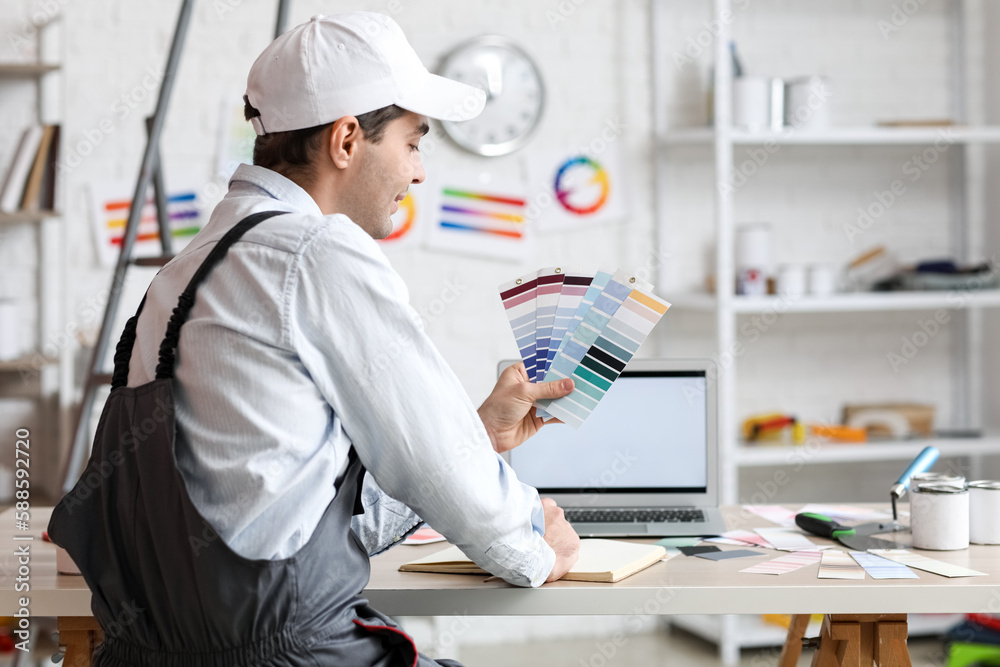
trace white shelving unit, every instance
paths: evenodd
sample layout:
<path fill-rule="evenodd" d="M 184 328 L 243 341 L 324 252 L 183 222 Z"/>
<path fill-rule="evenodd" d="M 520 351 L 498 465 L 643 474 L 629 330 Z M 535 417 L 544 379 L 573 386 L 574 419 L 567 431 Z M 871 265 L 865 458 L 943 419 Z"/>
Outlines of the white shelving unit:
<path fill-rule="evenodd" d="M 880 146 L 899 145 L 920 145 L 933 144 L 943 139 L 952 144 L 1000 143 L 1000 127 L 980 127 L 956 126 L 906 128 L 876 127 L 833 127 L 820 131 L 808 129 L 787 129 L 780 131 L 749 131 L 731 127 L 726 133 L 733 145 L 759 145 L 771 142 L 780 145 Z M 659 138 L 662 145 L 683 145 L 712 144 L 717 138 L 717 131 L 712 127 L 671 129 Z"/>
<path fill-rule="evenodd" d="M 0 230 L 31 227 L 37 254 L 35 308 L 37 314 L 33 347 L 16 360 L 0 362 L 0 400 L 34 400 L 41 430 L 33 433 L 32 480 L 33 500 L 37 503 L 58 490 L 55 473 L 65 441 L 71 382 L 70 346 L 64 339 L 66 276 L 66 253 L 61 215 L 58 210 L 22 211 L 0 213 Z M 40 123 L 61 123 L 62 85 L 60 78 L 62 56 L 60 39 L 51 37 L 62 17 L 56 16 L 43 25 L 37 25 L 37 62 L 0 63 L 0 87 L 11 82 L 30 80 L 35 86 L 35 116 Z M 56 209 L 61 199 L 61 186 L 56 186 Z M 4 466 L 12 467 L 11 461 Z"/>
<path fill-rule="evenodd" d="M 966 85 L 974 51 L 965 38 L 982 22 L 981 7 L 973 0 L 948 0 L 947 25 L 950 43 L 951 116 L 956 125 L 941 127 L 854 126 L 753 132 L 731 126 L 733 84 L 729 48 L 733 24 L 756 9 L 743 7 L 736 11 L 731 0 L 712 0 L 713 16 L 702 25 L 712 26 L 714 61 L 714 127 L 672 126 L 668 117 L 667 67 L 673 67 L 672 54 L 682 47 L 665 39 L 676 4 L 665 0 L 654 0 L 652 25 L 654 158 L 659 256 L 670 256 L 671 223 L 667 214 L 671 183 L 668 174 L 674 147 L 703 146 L 713 159 L 715 183 L 733 183 L 735 147 L 766 145 L 828 147 L 853 147 L 930 146 L 945 140 L 957 156 L 949 205 L 954 221 L 950 234 L 953 255 L 960 261 L 972 260 L 982 245 L 984 183 L 982 177 L 982 144 L 1000 143 L 1000 127 L 982 126 L 982 109 Z M 974 469 L 981 456 L 1000 454 L 1000 434 L 969 438 L 947 438 L 806 448 L 791 446 L 749 446 L 739 441 L 737 405 L 738 362 L 730 352 L 737 341 L 739 318 L 749 314 L 854 313 L 869 319 L 877 328 L 879 314 L 891 311 L 931 311 L 948 308 L 957 334 L 952 357 L 954 430 L 974 431 L 982 426 L 982 309 L 1000 307 L 1000 290 L 968 292 L 847 293 L 821 297 L 807 296 L 795 299 L 773 296 L 754 298 L 735 295 L 735 198 L 719 187 L 705 193 L 714 198 L 715 264 L 716 294 L 701 293 L 679 294 L 662 283 L 659 290 L 678 308 L 713 314 L 716 358 L 734 360 L 718 377 L 721 480 L 724 503 L 734 503 L 739 496 L 739 472 L 742 468 L 912 459 L 928 443 L 937 446 L 945 457 L 969 457 Z M 724 663 L 736 664 L 740 648 L 780 644 L 785 633 L 755 617 L 679 617 L 674 623 L 718 644 Z M 954 618 L 918 617 L 910 620 L 913 634 L 939 632 L 953 624 Z"/>
<path fill-rule="evenodd" d="M 657 148 L 657 202 L 660 251 L 666 253 L 671 224 L 664 213 L 670 186 L 664 175 L 672 146 L 703 145 L 713 151 L 715 182 L 730 182 L 734 169 L 734 147 L 744 145 L 864 146 L 931 145 L 945 137 L 962 152 L 962 167 L 953 201 L 955 211 L 954 254 L 961 259 L 969 258 L 982 236 L 981 208 L 973 203 L 982 197 L 982 184 L 965 176 L 974 160 L 963 148 L 988 143 L 1000 143 L 1000 127 L 961 124 L 943 127 L 832 127 L 820 130 L 790 128 L 779 131 L 750 131 L 730 126 L 732 85 L 728 47 L 732 21 L 716 21 L 719 31 L 715 36 L 715 125 L 711 127 L 671 127 L 668 121 L 666 92 L 659 86 L 654 91 L 654 124 Z M 888 311 L 952 310 L 964 334 L 954 357 L 958 389 L 954 398 L 958 416 L 957 429 L 976 429 L 981 423 L 979 361 L 982 355 L 981 309 L 1000 307 L 1000 290 L 943 292 L 842 293 L 824 297 L 745 297 L 734 294 L 734 198 L 716 188 L 715 196 L 716 267 L 715 284 L 721 287 L 716 294 L 700 293 L 678 294 L 663 286 L 675 307 L 714 314 L 718 357 L 724 359 L 736 340 L 738 317 L 745 314 L 868 313 L 873 317 Z M 719 374 L 722 479 L 725 503 L 737 499 L 737 477 L 740 466 L 779 464 L 783 453 L 765 450 L 757 453 L 737 440 L 736 387 L 736 365 Z M 915 448 L 909 443 L 848 447 L 841 451 L 811 458 L 811 462 L 897 459 Z M 996 437 L 956 441 L 928 441 L 941 446 L 946 454 L 1000 453 Z M 963 0 L 951 0 L 952 37 L 961 45 L 966 25 L 971 21 Z M 967 118 L 964 85 L 957 85 L 954 96 L 954 116 L 960 124 Z M 654 70 L 670 62 L 669 45 L 654 36 Z M 654 32 L 668 20 L 668 1 L 654 1 Z M 714 0 L 715 17 L 733 14 L 730 0 Z M 954 80 L 965 81 L 963 58 L 954 58 Z"/>

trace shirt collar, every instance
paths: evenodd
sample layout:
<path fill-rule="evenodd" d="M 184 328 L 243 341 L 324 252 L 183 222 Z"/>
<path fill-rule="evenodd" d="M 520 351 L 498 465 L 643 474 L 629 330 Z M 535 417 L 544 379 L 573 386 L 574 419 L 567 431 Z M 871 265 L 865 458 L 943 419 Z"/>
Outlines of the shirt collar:
<path fill-rule="evenodd" d="M 256 165 L 240 164 L 229 181 L 230 192 L 236 183 L 245 183 L 264 191 L 267 195 L 280 201 L 285 202 L 296 208 L 299 212 L 318 215 L 323 215 L 317 203 L 304 189 L 286 177 L 270 169 Z"/>

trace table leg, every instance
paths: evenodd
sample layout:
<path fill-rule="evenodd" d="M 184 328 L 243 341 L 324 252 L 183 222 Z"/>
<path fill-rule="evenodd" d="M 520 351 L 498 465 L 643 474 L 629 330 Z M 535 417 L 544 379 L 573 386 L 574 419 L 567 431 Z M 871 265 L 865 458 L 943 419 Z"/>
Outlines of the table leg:
<path fill-rule="evenodd" d="M 819 642 L 819 647 L 813 657 L 812 667 L 868 667 L 874 664 L 878 667 L 912 667 L 906 642 L 908 632 L 906 614 L 829 614 L 824 616 Z M 809 617 L 797 615 L 792 620 L 778 667 L 794 667 L 801 652 L 801 643 Z"/>
<path fill-rule="evenodd" d="M 804 636 L 810 620 L 810 614 L 800 614 L 792 616 L 785 642 L 779 660 L 778 667 L 796 667 L 802 651 L 802 640 Z"/>
<path fill-rule="evenodd" d="M 97 621 L 92 617 L 59 617 L 57 621 L 59 634 L 59 643 L 65 647 L 65 651 L 63 667 L 91 667 L 94 648 L 103 640 L 103 633 Z"/>
<path fill-rule="evenodd" d="M 874 650 L 874 662 L 879 667 L 912 667 L 906 643 L 907 635 L 907 624 L 905 620 L 901 622 L 892 622 L 884 621 L 876 623 Z"/>

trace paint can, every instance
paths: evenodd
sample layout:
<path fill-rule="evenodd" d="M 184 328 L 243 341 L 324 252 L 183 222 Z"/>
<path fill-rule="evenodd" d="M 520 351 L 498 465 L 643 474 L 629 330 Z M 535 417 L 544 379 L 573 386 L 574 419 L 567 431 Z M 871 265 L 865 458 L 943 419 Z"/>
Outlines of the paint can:
<path fill-rule="evenodd" d="M 751 75 L 738 77 L 733 80 L 733 126 L 751 131 L 762 131 L 773 127 L 774 117 L 772 110 L 779 81 L 766 76 Z M 781 95 L 777 96 L 777 102 L 783 102 L 783 89 Z"/>
<path fill-rule="evenodd" d="M 916 486 L 911 493 L 910 505 L 912 541 L 915 548 L 931 550 L 954 550 L 968 548 L 970 516 L 969 493 L 967 489 L 945 484 L 924 483 Z"/>
<path fill-rule="evenodd" d="M 1000 544 L 1000 482 L 987 480 L 969 481 L 970 529 L 970 542 L 977 544 Z"/>
<path fill-rule="evenodd" d="M 806 270 L 803 265 L 791 264 L 781 265 L 778 271 L 776 282 L 776 293 L 790 298 L 797 298 L 803 296 L 806 292 Z"/>
<path fill-rule="evenodd" d="M 767 294 L 767 282 L 770 266 L 770 255 L 771 229 L 768 223 L 752 223 L 738 226 L 736 237 L 736 250 L 735 254 L 737 274 L 737 294 L 752 296 L 762 296 Z"/>
<path fill-rule="evenodd" d="M 808 290 L 811 295 L 820 296 L 827 296 L 836 292 L 837 285 L 836 272 L 832 266 L 824 264 L 814 264 L 809 267 L 808 276 Z"/>
<path fill-rule="evenodd" d="M 914 487 L 924 484 L 944 484 L 958 488 L 964 488 L 966 485 L 966 480 L 964 476 L 946 473 L 928 472 L 914 474 L 911 478 L 911 486 Z"/>
<path fill-rule="evenodd" d="M 798 128 L 816 129 L 825 128 L 830 125 L 829 116 L 829 101 L 831 92 L 828 79 L 821 76 L 810 76 L 787 80 L 785 84 L 784 105 L 784 121 L 786 126 Z"/>

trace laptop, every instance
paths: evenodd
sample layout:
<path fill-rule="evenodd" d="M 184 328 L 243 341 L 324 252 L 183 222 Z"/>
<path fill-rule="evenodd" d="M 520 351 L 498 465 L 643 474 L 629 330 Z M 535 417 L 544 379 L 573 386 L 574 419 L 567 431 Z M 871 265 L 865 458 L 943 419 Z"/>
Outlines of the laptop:
<path fill-rule="evenodd" d="M 551 497 L 564 509 L 566 517 L 580 536 L 715 536 L 727 530 L 719 508 L 716 386 L 712 360 L 632 360 L 585 422 L 577 430 L 563 424 L 547 424 L 534 437 L 504 455 L 520 480 L 537 488 L 541 497 Z M 502 361 L 498 367 L 501 371 L 517 361 Z"/>

